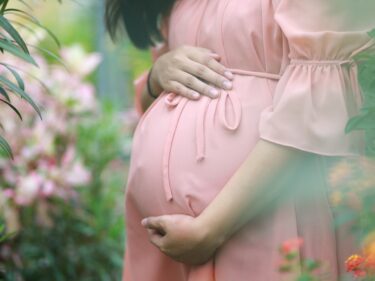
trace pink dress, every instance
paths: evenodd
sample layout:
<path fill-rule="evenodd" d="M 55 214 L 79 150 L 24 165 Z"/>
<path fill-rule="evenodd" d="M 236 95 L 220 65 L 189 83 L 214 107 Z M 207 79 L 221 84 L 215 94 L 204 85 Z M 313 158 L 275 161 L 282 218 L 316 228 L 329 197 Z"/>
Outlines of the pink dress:
<path fill-rule="evenodd" d="M 268 281 L 291 280 L 289 276 L 279 274 L 277 267 L 279 260 L 278 246 L 285 240 L 301 236 L 306 241 L 301 251 L 301 257 L 315 258 L 326 262 L 330 281 L 345 280 L 339 276 L 345 275 L 344 260 L 355 251 L 351 236 L 345 228 L 333 229 L 333 213 L 327 196 L 327 159 L 333 156 L 355 156 L 363 152 L 363 136 L 361 132 L 345 134 L 344 129 L 349 117 L 357 114 L 363 100 L 356 75 L 357 66 L 352 56 L 364 50 L 374 50 L 375 42 L 366 33 L 375 27 L 375 0 L 177 0 L 169 17 L 168 46 L 172 49 L 185 44 L 208 48 L 222 56 L 221 62 L 235 73 L 233 90 L 223 91 L 218 99 L 203 97 L 196 102 L 164 91 L 142 116 L 135 131 L 126 197 L 127 239 L 123 281 Z M 308 152 L 309 159 L 293 181 L 299 191 L 288 194 L 251 221 L 219 249 L 211 261 L 201 266 L 189 266 L 170 259 L 149 242 L 146 230 L 141 225 L 141 219 L 148 216 L 179 213 L 197 216 L 212 201 L 243 162 L 260 138 Z"/>

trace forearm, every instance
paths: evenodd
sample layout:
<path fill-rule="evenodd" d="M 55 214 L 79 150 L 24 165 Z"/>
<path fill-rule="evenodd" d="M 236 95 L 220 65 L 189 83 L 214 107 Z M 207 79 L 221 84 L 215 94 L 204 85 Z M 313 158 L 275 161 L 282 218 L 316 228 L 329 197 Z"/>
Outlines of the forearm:
<path fill-rule="evenodd" d="M 208 235 L 209 239 L 216 239 L 219 245 L 228 239 L 238 230 L 255 216 L 258 212 L 266 207 L 284 191 L 285 184 L 278 184 L 282 178 L 291 174 L 302 158 L 307 154 L 301 151 L 262 140 L 260 140 L 245 161 L 221 191 L 211 203 L 200 215 L 197 219 L 204 229 L 208 231 Z"/>

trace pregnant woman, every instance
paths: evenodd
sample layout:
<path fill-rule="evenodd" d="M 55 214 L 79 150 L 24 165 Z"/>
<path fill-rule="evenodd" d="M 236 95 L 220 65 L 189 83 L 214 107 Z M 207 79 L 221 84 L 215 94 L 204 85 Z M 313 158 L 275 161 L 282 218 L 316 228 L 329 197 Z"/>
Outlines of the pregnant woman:
<path fill-rule="evenodd" d="M 357 114 L 362 104 L 362 97 L 357 78 L 357 64 L 353 57 L 362 51 L 375 49 L 375 42 L 367 33 L 375 27 L 375 1 L 368 0 L 107 0 L 107 24 L 113 35 L 117 23 L 124 23 L 127 31 L 136 46 L 143 48 L 154 45 L 160 31 L 164 38 L 164 46 L 153 47 L 158 51 L 152 70 L 137 80 L 137 107 L 143 114 L 135 132 L 126 195 L 126 214 L 127 238 L 123 281 L 268 281 L 291 280 L 292 276 L 279 273 L 277 269 L 279 258 L 278 246 L 285 240 L 300 236 L 304 241 L 299 257 L 319 259 L 324 264 L 319 273 L 331 281 L 344 280 L 344 260 L 355 251 L 355 244 L 347 226 L 333 228 L 334 215 L 328 199 L 327 172 L 330 164 L 341 157 L 356 157 L 363 152 L 363 135 L 359 132 L 345 134 L 344 129 L 349 118 Z"/>

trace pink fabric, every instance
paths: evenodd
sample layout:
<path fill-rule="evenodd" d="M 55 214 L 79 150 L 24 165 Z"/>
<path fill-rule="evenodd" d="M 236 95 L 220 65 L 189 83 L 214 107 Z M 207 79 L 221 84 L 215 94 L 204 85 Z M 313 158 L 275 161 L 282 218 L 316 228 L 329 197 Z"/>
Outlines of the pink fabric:
<path fill-rule="evenodd" d="M 346 1 L 345 2 L 318 0 L 320 1 L 302 0 L 296 5 L 295 1 L 280 1 L 275 18 L 287 37 L 291 51 L 289 56 L 292 60 L 284 72 L 281 81 L 276 85 L 273 103 L 262 114 L 260 124 L 260 137 L 274 142 L 325 155 L 356 155 L 364 153 L 364 134 L 357 131 L 346 135 L 344 131 L 346 124 L 350 117 L 358 114 L 362 103 L 362 99 L 357 78 L 357 65 L 352 57 L 361 51 L 373 48 L 375 42 L 366 34 L 374 27 L 375 23 L 372 15 L 363 10 L 375 8 L 374 2 L 365 1 L 357 6 L 357 3 Z M 309 16 L 299 16 L 303 7 Z"/>
<path fill-rule="evenodd" d="M 300 256 L 322 260 L 327 264 L 329 280 L 338 281 L 345 273 L 344 260 L 356 250 L 351 236 L 346 228 L 333 229 L 333 214 L 327 195 L 327 171 L 336 158 L 324 155 L 356 155 L 362 151 L 363 139 L 358 132 L 345 136 L 343 130 L 348 117 L 358 112 L 362 99 L 356 75 L 357 67 L 352 58 L 355 53 L 366 49 L 375 49 L 374 41 L 365 33 L 375 26 L 375 1 L 325 0 L 178 0 L 174 6 L 169 20 L 168 47 L 172 49 L 185 44 L 211 49 L 222 57 L 221 62 L 234 72 L 233 90 L 222 90 L 219 98 L 213 99 L 203 96 L 197 102 L 164 91 L 142 116 L 134 135 L 126 198 L 127 241 L 123 281 L 243 281 L 247 280 L 266 281 L 292 280 L 290 276 L 281 274 L 276 270 L 279 259 L 278 247 L 284 240 L 301 236 L 305 242 Z M 206 265 L 194 267 L 176 262 L 163 254 L 148 241 L 147 233 L 140 223 L 143 217 L 179 213 L 198 216 L 225 185 L 261 138 L 310 152 L 304 165 L 293 179 L 279 184 L 293 185 L 297 191 L 289 192 L 252 221 L 222 246 Z"/>

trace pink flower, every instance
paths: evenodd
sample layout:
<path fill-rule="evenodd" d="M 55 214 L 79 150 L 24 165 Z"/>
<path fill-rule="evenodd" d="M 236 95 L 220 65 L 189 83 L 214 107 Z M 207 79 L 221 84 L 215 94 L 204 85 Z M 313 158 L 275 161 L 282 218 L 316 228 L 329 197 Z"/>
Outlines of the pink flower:
<path fill-rule="evenodd" d="M 43 185 L 41 189 L 41 195 L 45 197 L 49 197 L 53 195 L 56 188 L 56 184 L 53 181 L 49 180 L 43 184 Z"/>
<path fill-rule="evenodd" d="M 75 147 L 72 145 L 70 145 L 66 150 L 62 158 L 61 162 L 62 166 L 67 166 L 74 161 L 75 156 L 76 158 L 76 154 Z"/>
<path fill-rule="evenodd" d="M 4 197 L 7 198 L 12 198 L 15 194 L 14 190 L 9 188 L 5 189 L 2 191 Z"/>
<path fill-rule="evenodd" d="M 68 170 L 65 176 L 65 180 L 69 185 L 74 186 L 79 186 L 87 184 L 91 179 L 91 175 L 89 171 L 85 168 L 81 162 L 77 161 L 73 164 L 73 165 L 70 170 Z"/>
<path fill-rule="evenodd" d="M 282 244 L 280 249 L 283 254 L 287 254 L 298 251 L 303 244 L 303 239 L 301 238 L 294 238 L 296 239 L 291 239 L 284 242 Z"/>

